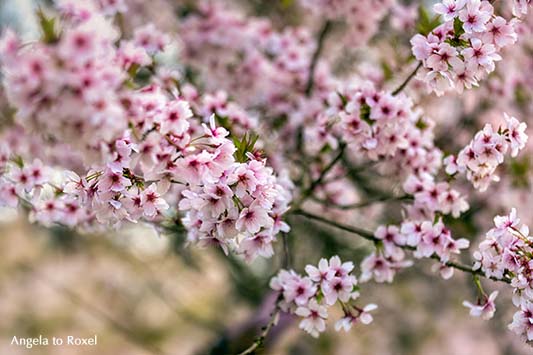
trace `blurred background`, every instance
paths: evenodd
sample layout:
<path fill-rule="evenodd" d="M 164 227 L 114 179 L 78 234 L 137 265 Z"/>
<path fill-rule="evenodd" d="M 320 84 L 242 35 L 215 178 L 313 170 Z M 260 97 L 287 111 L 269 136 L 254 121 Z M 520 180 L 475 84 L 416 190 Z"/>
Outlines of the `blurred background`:
<path fill-rule="evenodd" d="M 46 229 L 28 223 L 24 215 L 0 209 L 0 354 L 66 354 L 130 355 L 135 354 L 234 354 L 248 347 L 267 322 L 276 297 L 269 291 L 268 282 L 281 266 L 280 249 L 272 259 L 260 259 L 250 265 L 216 250 L 186 247 L 184 231 L 177 227 L 159 235 L 148 225 L 132 226 L 115 233 L 100 235 L 83 235 L 61 228 Z M 369 326 L 355 326 L 349 333 L 335 333 L 332 322 L 341 314 L 330 314 L 329 331 L 316 340 L 298 329 L 298 321 L 284 315 L 268 337 L 262 351 L 266 354 L 344 354 L 413 355 L 530 354 L 533 350 L 505 328 L 514 314 L 509 289 L 500 293 L 495 318 L 489 322 L 471 318 L 461 301 L 475 299 L 476 291 L 469 276 L 457 273 L 452 280 L 444 281 L 431 271 L 431 262 L 421 261 L 397 276 L 393 284 L 365 284 L 362 303 L 379 303 L 374 322 Z M 293 237 L 290 241 L 292 264 L 296 270 L 302 270 L 305 265 L 336 254 L 357 264 L 370 252 L 369 245 L 348 235 L 292 217 Z M 47 6 L 47 1 L 15 0 L 0 0 L 0 28 L 11 26 L 30 38 L 38 32 L 33 15 L 38 5 Z M 159 28 L 172 32 L 176 21 L 175 2 L 162 0 L 132 0 L 127 3 L 137 11 L 131 23 L 156 22 Z M 235 1 L 252 15 L 267 16 L 280 25 L 302 23 L 302 13 L 292 1 L 282 0 Z M 91 337 L 98 334 L 98 345 L 93 347 L 38 347 L 27 349 L 10 345 L 12 337 L 60 336 Z M 475 238 L 485 226 L 477 222 L 485 216 L 475 216 L 475 211 L 453 227 Z M 398 211 L 383 211 L 383 205 L 368 208 L 367 216 L 384 214 L 392 218 Z M 453 112 L 433 112 L 444 122 Z M 358 58 L 365 54 L 360 49 L 349 58 Z M 499 285 L 485 282 L 489 289 L 498 289 Z"/>

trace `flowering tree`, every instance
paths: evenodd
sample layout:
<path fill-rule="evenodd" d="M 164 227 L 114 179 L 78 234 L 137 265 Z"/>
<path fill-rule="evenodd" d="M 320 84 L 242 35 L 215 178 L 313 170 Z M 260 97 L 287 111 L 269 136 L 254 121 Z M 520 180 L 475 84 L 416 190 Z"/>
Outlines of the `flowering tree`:
<path fill-rule="evenodd" d="M 531 26 L 530 1 L 442 0 L 429 11 L 422 5 L 383 0 L 348 1 L 302 0 L 297 4 L 312 19 L 324 21 L 318 26 L 279 26 L 266 18 L 247 16 L 242 9 L 207 1 L 176 5 L 180 15 L 175 33 L 166 33 L 150 23 L 137 24 L 128 14 L 135 11 L 127 0 L 59 0 L 53 8 L 37 10 L 41 37 L 28 41 L 6 28 L 0 41 L 4 121 L 0 144 L 0 204 L 25 212 L 31 221 L 47 227 L 58 225 L 84 233 L 114 229 L 133 223 L 148 223 L 163 235 L 185 230 L 187 247 L 220 248 L 230 258 L 236 256 L 248 262 L 282 253 L 282 261 L 269 285 L 277 297 L 270 321 L 243 355 L 257 351 L 283 312 L 297 316 L 301 328 L 316 338 L 325 330 L 331 307 L 339 307 L 344 315 L 335 322 L 334 329 L 349 331 L 355 323 L 370 324 L 376 304 L 358 301 L 366 282 L 391 283 L 399 271 L 413 265 L 413 259 L 430 258 L 442 278 L 450 279 L 456 270 L 470 274 L 479 293 L 476 302 L 463 302 L 473 316 L 489 319 L 494 315 L 497 290 L 488 294 L 481 284 L 490 279 L 512 291 L 516 312 L 508 328 L 527 341 L 533 340 L 533 239 L 516 214 L 528 203 L 515 197 L 531 192 L 526 123 L 531 112 Z M 368 240 L 373 249 L 357 264 L 339 258 L 340 248 L 318 260 L 304 260 L 305 269 L 293 270 L 291 245 L 308 242 L 297 226 L 309 223 L 330 227 L 327 239 L 337 230 Z M 345 48 L 368 48 L 370 60 L 347 69 Z M 474 235 L 465 234 L 466 215 L 476 214 L 485 236 L 469 248 Z M 437 110 L 438 121 L 427 116 Z M 454 104 L 464 106 L 462 112 L 453 109 Z"/>

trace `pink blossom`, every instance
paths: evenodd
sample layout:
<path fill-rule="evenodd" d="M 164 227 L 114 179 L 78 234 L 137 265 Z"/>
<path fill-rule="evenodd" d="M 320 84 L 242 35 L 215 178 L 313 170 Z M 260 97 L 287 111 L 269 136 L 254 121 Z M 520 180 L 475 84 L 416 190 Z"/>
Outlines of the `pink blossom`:
<path fill-rule="evenodd" d="M 104 172 L 102 176 L 99 181 L 98 187 L 99 191 L 104 192 L 118 192 L 122 191 L 127 187 L 131 185 L 130 180 L 123 176 L 121 172 L 115 172 L 108 168 Z"/>
<path fill-rule="evenodd" d="M 144 215 L 149 218 L 152 218 L 163 211 L 169 208 L 168 204 L 160 195 L 156 190 L 157 186 L 154 184 L 152 184 L 141 193 L 141 204 L 144 211 Z"/>
<path fill-rule="evenodd" d="M 170 102 L 160 115 L 159 114 L 157 120 L 161 126 L 160 130 L 162 134 L 166 134 L 170 133 L 174 135 L 179 136 L 185 133 L 189 127 L 188 119 L 192 117 L 192 112 L 190 109 L 189 104 L 185 101 L 179 100 Z"/>
<path fill-rule="evenodd" d="M 343 318 L 336 322 L 335 326 L 335 330 L 339 331 L 342 329 L 347 332 L 351 329 L 352 325 L 358 322 L 366 325 L 370 324 L 373 320 L 372 314 L 368 313 L 378 308 L 378 306 L 374 304 L 368 304 L 362 309 L 357 310 L 358 314 L 354 315 L 351 313 L 346 314 Z"/>
<path fill-rule="evenodd" d="M 301 306 L 296 309 L 295 314 L 299 316 L 305 318 L 300 322 L 299 327 L 304 330 L 310 334 L 314 337 L 318 337 L 319 333 L 324 332 L 326 328 L 325 320 L 328 318 L 326 307 L 323 306 L 317 303 L 316 299 L 311 299 L 306 306 Z"/>
<path fill-rule="evenodd" d="M 271 226 L 273 222 L 272 218 L 268 215 L 267 211 L 256 202 L 254 202 L 250 207 L 244 208 L 241 212 L 237 221 L 236 222 L 236 228 L 240 230 L 245 230 L 250 233 L 256 233 L 263 227 L 267 227 Z"/>
<path fill-rule="evenodd" d="M 319 261 L 318 267 L 311 265 L 306 265 L 305 270 L 311 279 L 312 281 L 322 283 L 329 280 L 335 276 L 335 271 L 331 269 L 328 263 L 327 259 L 323 258 Z"/>
<path fill-rule="evenodd" d="M 467 2 L 466 0 L 444 0 L 440 3 L 438 3 L 433 6 L 435 13 L 442 15 L 444 20 L 447 21 L 453 20 L 463 8 Z"/>
<path fill-rule="evenodd" d="M 303 278 L 297 277 L 296 278 L 289 280 L 283 288 L 283 293 L 286 301 L 290 302 L 294 301 L 297 305 L 302 306 L 306 305 L 310 297 L 314 295 L 316 291 L 316 287 L 310 279 L 306 277 Z"/>
<path fill-rule="evenodd" d="M 163 51 L 165 47 L 169 41 L 169 37 L 165 34 L 161 32 L 156 29 L 154 24 L 150 23 L 140 27 L 136 28 L 134 32 L 134 41 L 136 45 L 141 47 L 145 49 L 148 53 L 152 54 Z"/>
<path fill-rule="evenodd" d="M 528 137 L 525 132 L 527 126 L 525 122 L 520 122 L 514 117 L 512 117 L 504 113 L 504 117 L 506 122 L 506 127 L 508 131 L 506 134 L 510 142 L 511 154 L 512 157 L 516 157 L 519 151 L 523 149 L 527 143 Z"/>
<path fill-rule="evenodd" d="M 482 32 L 486 30 L 486 23 L 489 21 L 492 14 L 492 6 L 489 7 L 484 5 L 485 2 L 480 0 L 470 0 L 466 2 L 466 7 L 459 12 L 459 19 L 463 22 L 464 26 L 464 30 L 468 33 L 475 32 Z"/>
<path fill-rule="evenodd" d="M 489 298 L 485 296 L 484 303 L 479 303 L 476 305 L 464 300 L 463 304 L 465 307 L 470 308 L 470 315 L 474 317 L 480 317 L 485 320 L 491 319 L 493 316 L 496 309 L 494 301 L 498 294 L 498 291 L 495 291 L 490 294 Z"/>
<path fill-rule="evenodd" d="M 501 60 L 501 56 L 496 53 L 496 48 L 491 44 L 485 44 L 480 40 L 475 38 L 471 40 L 472 46 L 463 50 L 461 53 L 469 64 L 475 64 L 482 67 L 489 73 L 495 70 L 495 66 L 494 62 Z"/>
<path fill-rule="evenodd" d="M 411 40 L 412 50 L 417 60 L 424 60 L 428 59 L 431 54 L 433 50 L 433 48 L 428 42 L 427 38 L 419 34 L 416 34 Z"/>
<path fill-rule="evenodd" d="M 517 41 L 517 35 L 512 25 L 508 23 L 503 17 L 497 15 L 492 21 L 488 23 L 486 31 L 483 36 L 483 42 L 491 43 L 498 48 L 504 47 L 513 44 Z"/>
<path fill-rule="evenodd" d="M 338 300 L 345 302 L 349 301 L 352 296 L 353 288 L 356 284 L 356 280 L 353 276 L 351 277 L 334 277 L 331 279 L 324 282 L 322 286 L 322 291 L 324 294 L 326 301 L 327 305 L 333 305 Z"/>

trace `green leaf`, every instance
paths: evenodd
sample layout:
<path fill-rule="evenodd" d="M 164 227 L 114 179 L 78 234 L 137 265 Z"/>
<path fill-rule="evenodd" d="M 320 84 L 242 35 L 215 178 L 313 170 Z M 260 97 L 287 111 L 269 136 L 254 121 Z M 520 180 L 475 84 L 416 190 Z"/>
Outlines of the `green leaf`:
<path fill-rule="evenodd" d="M 423 35 L 428 35 L 435 28 L 440 24 L 440 16 L 431 17 L 429 13 L 426 8 L 422 5 L 420 5 L 418 11 L 418 22 L 416 28 L 419 33 Z"/>
<path fill-rule="evenodd" d="M 58 29 L 56 32 L 56 19 L 52 17 L 48 18 L 40 7 L 36 13 L 42 34 L 42 41 L 48 44 L 53 44 L 59 42 L 60 34 Z"/>
<path fill-rule="evenodd" d="M 24 166 L 24 162 L 21 156 L 19 155 L 17 155 L 12 158 L 13 163 L 15 163 L 19 168 L 23 168 Z"/>
<path fill-rule="evenodd" d="M 363 103 L 360 108 L 360 118 L 371 126 L 375 123 L 372 119 L 370 119 L 371 108 L 368 104 L 364 103 Z"/>
<path fill-rule="evenodd" d="M 463 47 L 468 45 L 468 42 L 460 38 L 462 34 L 466 33 L 465 32 L 463 27 L 463 23 L 459 18 L 455 18 L 454 21 L 454 38 L 448 39 L 444 41 L 454 47 Z"/>
<path fill-rule="evenodd" d="M 348 99 L 342 94 L 338 92 L 337 93 L 337 94 L 341 100 L 342 104 L 343 104 L 343 108 L 347 105 L 348 101 Z"/>
<path fill-rule="evenodd" d="M 428 126 L 427 123 L 421 118 L 419 118 L 416 123 L 416 127 L 421 130 L 423 131 L 424 130 L 429 127 Z"/>
<path fill-rule="evenodd" d="M 137 72 L 140 67 L 139 64 L 135 63 L 133 63 L 128 70 L 128 74 L 132 79 L 136 77 L 135 76 Z"/>
<path fill-rule="evenodd" d="M 215 117 L 217 125 L 218 126 L 220 126 L 231 132 L 231 127 L 229 119 L 227 116 L 221 116 L 216 113 L 215 112 Z"/>
<path fill-rule="evenodd" d="M 259 136 L 253 133 L 245 133 L 243 137 L 239 140 L 238 138 L 234 137 L 233 142 L 237 149 L 234 154 L 235 158 L 238 162 L 244 163 L 248 160 L 247 153 L 254 153 L 254 147 L 259 137 Z"/>
<path fill-rule="evenodd" d="M 458 38 L 463 34 L 465 33 L 463 26 L 463 23 L 457 16 L 454 20 L 454 29 L 455 37 Z"/>
<path fill-rule="evenodd" d="M 464 40 L 457 38 L 453 37 L 455 38 L 449 38 L 444 41 L 454 47 L 464 47 L 468 46 L 468 42 L 465 40 Z"/>

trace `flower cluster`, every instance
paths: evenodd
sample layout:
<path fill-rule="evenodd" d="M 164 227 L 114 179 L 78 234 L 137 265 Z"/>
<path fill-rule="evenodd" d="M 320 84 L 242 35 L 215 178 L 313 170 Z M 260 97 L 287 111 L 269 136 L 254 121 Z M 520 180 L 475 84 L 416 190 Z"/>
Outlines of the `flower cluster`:
<path fill-rule="evenodd" d="M 518 41 L 514 23 L 494 14 L 494 8 L 488 0 L 444 0 L 434 6 L 434 11 L 441 16 L 444 22 L 433 30 L 426 36 L 417 33 L 411 40 L 413 54 L 417 59 L 423 62 L 424 68 L 418 75 L 419 79 L 427 82 L 430 89 L 438 95 L 442 95 L 446 91 L 454 89 L 461 93 L 465 87 L 469 89 L 473 86 L 477 86 L 479 81 L 495 70 L 495 62 L 501 60 L 500 51 L 505 47 Z"/>
<path fill-rule="evenodd" d="M 172 74 L 157 72 L 151 56 L 163 50 L 169 37 L 150 24 L 134 30 L 133 39 L 119 41 L 105 9 L 91 2 L 65 1 L 59 7 L 64 18 L 60 32 L 54 26 L 55 22 L 41 14 L 43 20 L 52 25 L 42 26 L 48 37 L 26 46 L 8 29 L 0 45 L 7 98 L 11 104 L 19 109 L 15 116 L 17 127 L 3 133 L 6 138 L 37 129 L 41 132 L 31 139 L 47 150 L 28 149 L 6 144 L 1 146 L 0 187 L 0 204 L 15 207 L 21 205 L 29 209 L 31 219 L 45 225 L 60 224 L 81 229 L 97 229 L 111 225 L 117 227 L 124 222 L 150 221 L 159 223 L 181 210 L 187 212 L 181 221 L 189 231 L 189 242 L 219 241 L 226 250 L 230 243 L 249 261 L 259 255 L 272 256 L 272 243 L 276 234 L 290 228 L 281 220 L 291 198 L 289 179 L 278 179 L 254 145 L 258 139 L 243 134 L 256 126 L 256 120 L 223 93 L 199 95 L 192 84 L 177 88 Z M 149 64 L 154 72 L 153 82 L 143 86 L 136 81 L 136 72 Z M 220 125 L 231 127 L 231 133 Z"/>
<path fill-rule="evenodd" d="M 494 221 L 494 228 L 488 231 L 485 238 L 479 245 L 479 250 L 474 253 L 475 263 L 474 268 L 483 271 L 487 276 L 499 279 L 510 279 L 514 294 L 513 303 L 519 309 L 515 314 L 509 328 L 529 341 L 533 339 L 533 319 L 531 298 L 533 294 L 533 264 L 531 256 L 533 251 L 533 237 L 529 236 L 529 228 L 520 222 L 514 207 L 507 216 L 495 216 Z M 494 312 L 493 302 L 495 297 L 495 292 L 491 296 L 480 301 L 480 309 L 472 308 L 472 312 L 479 311 L 475 315 L 482 316 L 486 319 L 490 318 Z"/>
<path fill-rule="evenodd" d="M 377 250 L 366 258 L 361 265 L 362 271 L 361 281 L 373 279 L 379 282 L 391 282 L 397 270 L 412 265 L 411 261 L 405 260 L 405 253 L 401 248 L 415 250 L 414 256 L 418 258 L 437 256 L 443 264 L 447 262 L 452 254 L 457 254 L 469 245 L 465 239 L 454 240 L 449 231 L 437 216 L 450 214 L 455 218 L 469 208 L 465 198 L 446 181 L 438 182 L 434 176 L 441 166 L 442 152 L 434 146 L 432 128 L 434 124 L 430 119 L 421 116 L 412 103 L 404 94 L 395 96 L 388 92 L 375 89 L 372 84 L 365 82 L 362 86 L 341 90 L 328 98 L 328 114 L 339 122 L 332 129 L 338 128 L 349 148 L 364 153 L 371 159 L 387 160 L 397 165 L 397 171 L 407 176 L 402 188 L 414 200 L 405 207 L 406 217 L 401 227 L 392 226 L 378 228 L 375 237 L 382 242 L 377 243 Z M 441 272 L 449 278 L 452 270 L 443 266 Z"/>
<path fill-rule="evenodd" d="M 405 260 L 405 254 L 401 248 L 395 248 L 393 253 L 391 254 L 383 250 L 377 250 L 366 257 L 361 263 L 361 267 L 362 273 L 360 279 L 361 282 L 366 282 L 372 280 L 379 283 L 387 282 L 390 283 L 393 281 L 395 274 L 400 270 L 411 266 L 414 264 L 409 260 Z"/>
<path fill-rule="evenodd" d="M 203 152 L 178 163 L 177 172 L 190 187 L 182 191 L 183 198 L 179 205 L 181 210 L 187 211 L 183 221 L 189 232 L 189 241 L 204 244 L 219 244 L 227 254 L 229 248 L 244 256 L 248 260 L 252 260 L 257 256 L 270 257 L 273 253 L 272 244 L 278 232 L 289 232 L 289 226 L 282 220 L 282 216 L 288 209 L 288 205 L 291 196 L 288 189 L 277 181 L 271 168 L 265 166 L 265 161 L 249 155 L 246 162 L 236 162 L 233 157 L 235 147 L 227 141 L 211 153 Z"/>
<path fill-rule="evenodd" d="M 117 140 L 107 156 L 108 162 L 102 166 L 95 166 L 82 177 L 71 171 L 66 171 L 62 177 L 53 179 L 50 168 L 45 167 L 38 159 L 30 165 L 16 157 L 4 146 L 2 173 L 0 177 L 0 201 L 5 205 L 16 207 L 20 200 L 29 205 L 33 219 L 45 225 L 56 223 L 79 227 L 97 222 L 101 225 L 111 224 L 116 225 L 125 220 L 131 221 L 160 219 L 162 215 L 169 207 L 169 202 L 178 200 L 180 209 L 188 211 L 182 221 L 188 229 L 190 242 L 204 242 L 210 239 L 219 241 L 225 248 L 231 239 L 238 247 L 236 251 L 250 260 L 259 255 L 267 257 L 272 255 L 271 243 L 278 231 L 288 231 L 288 226 L 282 220 L 282 214 L 288 209 L 290 182 L 281 184 L 273 173 L 272 168 L 266 167 L 265 160 L 253 155 L 253 151 L 239 150 L 227 137 L 228 133 L 223 127 L 216 127 L 213 115 L 209 127 L 203 124 L 203 134 L 191 137 L 188 133 L 191 125 L 196 125 L 187 101 L 175 100 L 166 102 L 154 118 L 153 126 L 145 127 L 144 140 L 134 143 L 134 138 L 127 137 Z M 236 161 L 236 157 L 243 159 L 242 163 Z"/>
<path fill-rule="evenodd" d="M 398 270 L 412 265 L 411 261 L 405 260 L 404 249 L 414 250 L 413 257 L 420 258 L 438 257 L 442 264 L 440 268 L 441 275 L 445 278 L 453 276 L 453 269 L 446 266 L 452 254 L 459 254 L 462 249 L 468 248 L 469 242 L 465 239 L 453 239 L 450 232 L 439 219 L 436 223 L 428 220 L 424 221 L 405 220 L 400 226 L 391 225 L 378 227 L 375 232 L 377 250 L 362 261 L 361 266 L 362 272 L 361 283 L 372 279 L 377 282 L 392 282 L 395 274 Z"/>
<path fill-rule="evenodd" d="M 394 158 L 402 170 L 417 173 L 429 172 L 434 173 L 440 165 L 441 153 L 433 144 L 432 122 L 427 118 L 421 117 L 420 113 L 415 110 L 412 101 L 405 95 L 394 96 L 389 92 L 376 89 L 370 82 L 366 82 L 355 87 L 349 87 L 337 93 L 331 94 L 328 99 L 329 106 L 328 113 L 334 117 L 339 117 L 338 128 L 345 142 L 353 149 L 366 154 L 369 158 L 374 160 L 386 158 L 390 159 Z"/>
<path fill-rule="evenodd" d="M 414 203 L 408 207 L 408 214 L 410 218 L 423 219 L 433 219 L 437 213 L 446 215 L 450 214 L 455 218 L 459 217 L 461 213 L 467 211 L 469 207 L 465 197 L 456 190 L 452 188 L 449 183 L 444 181 L 436 182 L 433 176 L 426 174 L 420 174 L 419 176 L 411 175 L 407 178 L 403 186 L 404 191 L 414 197 Z"/>
<path fill-rule="evenodd" d="M 180 34 L 184 45 L 183 62 L 211 79 L 206 82 L 207 90 L 214 91 L 224 89 L 240 99 L 239 103 L 246 107 L 251 106 L 267 106 L 272 113 L 290 113 L 299 100 L 298 92 L 303 93 L 308 75 L 312 54 L 316 46 L 309 32 L 303 28 L 289 27 L 282 31 L 276 31 L 272 23 L 265 19 L 244 16 L 240 12 L 230 9 L 218 2 L 199 2 L 195 12 L 185 17 L 180 27 Z M 256 80 L 259 76 L 263 80 Z"/>
<path fill-rule="evenodd" d="M 499 177 L 495 175 L 495 171 L 500 164 L 504 161 L 504 156 L 509 152 L 512 157 L 516 157 L 519 151 L 525 147 L 528 138 L 525 132 L 526 128 L 526 123 L 520 123 L 516 118 L 505 115 L 505 126 L 495 131 L 491 124 L 486 124 L 483 129 L 477 133 L 472 141 L 455 156 L 451 155 L 445 158 L 446 172 L 451 175 L 466 172 L 467 179 L 472 182 L 473 186 L 481 191 L 485 191 L 492 181 L 499 181 Z"/>
<path fill-rule="evenodd" d="M 343 310 L 345 316 L 336 322 L 335 327 L 337 331 L 343 329 L 347 331 L 351 329 L 352 325 L 358 322 L 368 324 L 373 320 L 369 312 L 377 308 L 373 303 L 361 308 L 353 303 L 359 296 L 357 284 L 357 279 L 352 273 L 354 266 L 352 262 L 342 262 L 338 256 L 333 256 L 329 260 L 322 258 L 317 267 L 310 265 L 305 266 L 306 276 L 302 276 L 291 270 L 281 270 L 277 276 L 273 277 L 270 283 L 271 288 L 280 292 L 282 297 L 277 306 L 285 312 L 289 312 L 302 318 L 299 327 L 315 337 L 326 330 L 326 321 L 328 317 L 328 308 L 339 302 Z"/>
<path fill-rule="evenodd" d="M 207 117 L 213 114 L 220 120 L 225 120 L 227 125 L 231 127 L 233 133 L 239 135 L 243 135 L 252 129 L 258 129 L 258 121 L 257 117 L 253 116 L 248 113 L 240 106 L 233 102 L 229 101 L 228 95 L 225 91 L 219 90 L 213 94 L 206 93 L 203 97 L 201 102 L 194 106 L 206 117 Z"/>
<path fill-rule="evenodd" d="M 124 70 L 119 63 L 121 55 L 112 44 L 118 39 L 118 34 L 110 22 L 97 12 L 85 11 L 83 17 L 77 15 L 76 9 L 69 7 L 71 20 L 65 23 L 61 36 L 50 31 L 46 39 L 23 47 L 19 38 L 9 30 L 4 34 L 0 46 L 0 58 L 3 65 L 4 85 L 8 99 L 19 110 L 16 117 L 21 124 L 49 135 L 54 139 L 69 143 L 87 151 L 99 150 L 95 142 L 112 140 L 128 127 L 124 110 L 121 104 L 120 90 L 127 77 Z"/>

